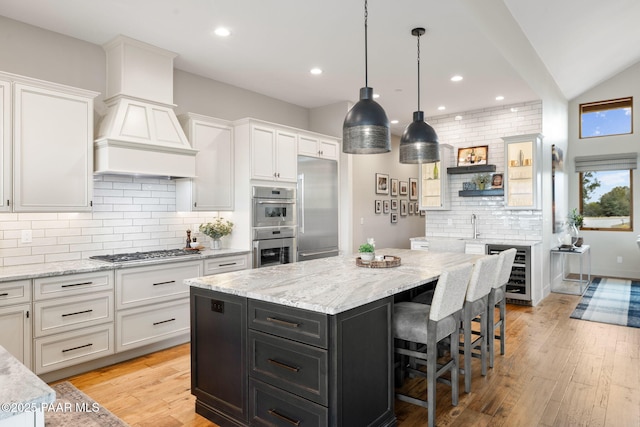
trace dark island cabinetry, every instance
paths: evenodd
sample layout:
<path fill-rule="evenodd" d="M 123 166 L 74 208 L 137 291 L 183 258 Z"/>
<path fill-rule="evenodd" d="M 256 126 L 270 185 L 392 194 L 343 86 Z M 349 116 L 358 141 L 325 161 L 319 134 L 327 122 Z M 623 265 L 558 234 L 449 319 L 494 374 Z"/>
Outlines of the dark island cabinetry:
<path fill-rule="evenodd" d="M 250 299 L 204 289 L 191 287 L 192 327 L 192 392 L 196 397 L 196 412 L 223 426 L 293 426 L 390 426 L 396 424 L 393 408 L 392 362 L 392 336 L 390 328 L 394 298 L 389 297 L 333 315 Z"/>

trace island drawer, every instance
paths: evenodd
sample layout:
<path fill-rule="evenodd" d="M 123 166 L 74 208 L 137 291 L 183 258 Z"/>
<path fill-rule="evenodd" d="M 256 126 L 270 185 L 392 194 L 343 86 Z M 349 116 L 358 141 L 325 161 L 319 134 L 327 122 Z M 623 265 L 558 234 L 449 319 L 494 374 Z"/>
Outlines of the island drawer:
<path fill-rule="evenodd" d="M 22 280 L 20 281 L 16 281 L 0 283 L 0 307 L 16 304 L 31 302 L 31 280 Z"/>
<path fill-rule="evenodd" d="M 318 427 L 328 426 L 328 410 L 327 408 L 258 381 L 259 380 L 249 379 L 249 399 L 250 417 L 251 425 L 262 426 L 288 426 L 297 425 L 301 426 Z"/>
<path fill-rule="evenodd" d="M 249 328 L 316 346 L 321 347 L 326 349 L 328 345 L 328 317 L 324 314 L 301 309 L 274 304 L 262 301 L 258 301 L 249 299 Z"/>
<path fill-rule="evenodd" d="M 67 331 L 107 322 L 113 321 L 114 306 L 113 299 L 113 292 L 103 292 L 93 295 L 83 295 L 51 300 L 39 301 L 34 303 L 35 337 L 40 337 L 54 333 Z"/>
<path fill-rule="evenodd" d="M 98 292 L 112 290 L 113 288 L 113 271 L 99 271 L 101 272 L 84 273 L 38 278 L 34 279 L 34 299 L 38 300 Z"/>
<path fill-rule="evenodd" d="M 328 356 L 327 351 L 319 348 L 255 331 L 249 331 L 249 352 L 250 360 L 249 367 L 251 376 L 310 400 L 323 405 L 328 405 Z"/>

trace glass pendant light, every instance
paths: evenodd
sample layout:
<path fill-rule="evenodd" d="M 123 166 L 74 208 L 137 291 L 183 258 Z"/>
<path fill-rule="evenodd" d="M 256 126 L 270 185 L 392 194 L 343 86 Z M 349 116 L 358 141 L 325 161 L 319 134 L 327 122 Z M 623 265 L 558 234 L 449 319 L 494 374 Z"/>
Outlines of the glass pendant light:
<path fill-rule="evenodd" d="M 351 109 L 346 116 L 343 125 L 343 152 L 351 154 L 373 154 L 391 152 L 390 124 L 385 112 L 381 106 L 373 100 L 373 89 L 368 87 L 367 50 L 367 26 L 368 12 L 367 1 L 365 0 L 365 87 L 360 89 L 360 99 Z"/>
<path fill-rule="evenodd" d="M 400 157 L 399 162 L 411 164 L 436 162 L 440 160 L 439 151 L 439 144 L 438 137 L 435 131 L 429 124 L 424 121 L 424 112 L 420 110 L 420 38 L 425 32 L 425 28 L 414 28 L 410 33 L 417 38 L 418 88 L 418 111 L 413 112 L 413 122 L 406 127 L 401 137 L 399 153 Z"/>

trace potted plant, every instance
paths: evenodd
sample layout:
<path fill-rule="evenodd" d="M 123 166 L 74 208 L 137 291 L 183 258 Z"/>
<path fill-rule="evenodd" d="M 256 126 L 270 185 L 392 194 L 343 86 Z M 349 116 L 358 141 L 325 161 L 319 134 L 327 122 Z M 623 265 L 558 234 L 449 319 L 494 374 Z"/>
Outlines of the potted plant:
<path fill-rule="evenodd" d="M 473 179 L 473 180 L 476 184 L 478 189 L 480 190 L 484 190 L 486 186 L 490 181 L 491 180 L 491 176 L 492 175 L 484 173 L 486 174 L 476 174 Z"/>
<path fill-rule="evenodd" d="M 230 221 L 217 217 L 214 222 L 210 222 L 199 226 L 199 231 L 208 236 L 212 239 L 211 244 L 212 249 L 221 249 L 220 240 L 221 238 L 230 234 L 231 234 L 234 224 Z"/>
<path fill-rule="evenodd" d="M 375 253 L 375 248 L 373 244 L 369 243 L 365 243 L 365 244 L 360 245 L 359 249 L 360 257 L 363 261 L 371 261 L 374 259 Z"/>

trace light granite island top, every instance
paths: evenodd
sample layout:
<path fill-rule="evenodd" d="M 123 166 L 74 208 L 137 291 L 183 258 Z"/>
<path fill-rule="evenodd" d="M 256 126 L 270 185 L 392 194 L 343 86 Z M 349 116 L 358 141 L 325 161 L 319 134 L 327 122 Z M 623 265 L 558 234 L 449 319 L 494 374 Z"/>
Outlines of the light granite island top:
<path fill-rule="evenodd" d="M 436 280 L 444 269 L 466 262 L 473 262 L 483 255 L 477 255 L 458 253 L 439 253 L 402 249 L 378 249 L 375 254 L 397 256 L 401 258 L 401 266 L 386 268 L 365 268 L 356 265 L 357 255 L 344 255 L 301 262 L 190 279 L 184 281 L 188 285 L 254 299 L 331 315 L 337 314 Z"/>
<path fill-rule="evenodd" d="M 19 423 L 24 416 L 29 416 L 29 413 L 38 413 L 42 414 L 43 406 L 55 401 L 56 397 L 56 392 L 1 346 L 0 345 L 0 424 L 4 420 L 14 417 L 19 417 L 13 419 L 2 425 L 28 425 Z"/>

